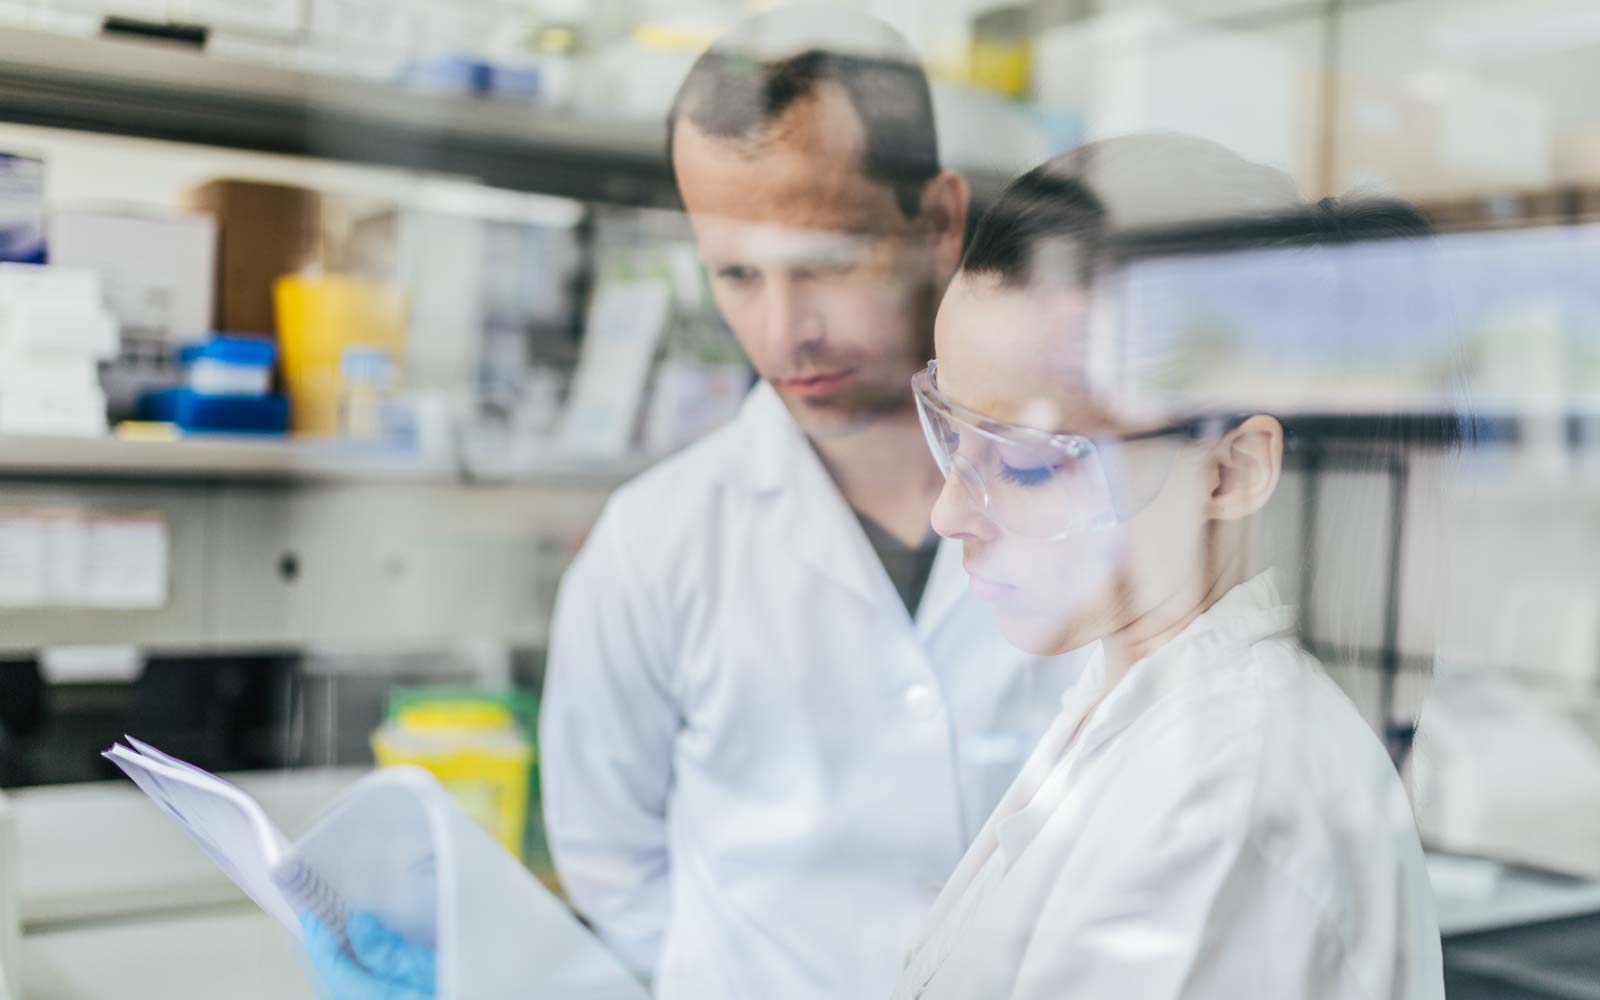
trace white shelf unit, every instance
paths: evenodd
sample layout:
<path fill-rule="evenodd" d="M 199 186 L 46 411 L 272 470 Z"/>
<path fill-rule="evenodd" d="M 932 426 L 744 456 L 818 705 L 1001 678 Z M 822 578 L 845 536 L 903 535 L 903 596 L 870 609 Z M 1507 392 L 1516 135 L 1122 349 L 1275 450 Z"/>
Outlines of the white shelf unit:
<path fill-rule="evenodd" d="M 536 647 L 544 642 L 556 582 L 612 489 L 643 463 L 554 459 L 513 481 L 468 482 L 451 466 L 380 453 L 351 453 L 329 445 L 232 440 L 157 442 L 0 437 L 0 513 L 13 517 L 41 513 L 157 515 L 166 523 L 167 595 L 161 608 L 122 611 L 58 606 L 0 608 L 0 656 L 31 656 L 44 647 L 67 645 L 134 645 L 148 651 L 183 655 L 238 651 L 443 649 L 467 640 Z"/>
<path fill-rule="evenodd" d="M 311 441 L 240 436 L 206 436 L 164 441 L 10 435 L 0 435 L 0 480 L 23 478 L 328 482 L 443 483 L 477 478 L 449 457 L 432 458 L 378 446 L 336 441 Z M 582 456 L 552 454 L 517 469 L 504 480 L 550 487 L 571 486 L 612 487 L 639 472 L 652 460 L 646 456 L 587 458 Z"/>

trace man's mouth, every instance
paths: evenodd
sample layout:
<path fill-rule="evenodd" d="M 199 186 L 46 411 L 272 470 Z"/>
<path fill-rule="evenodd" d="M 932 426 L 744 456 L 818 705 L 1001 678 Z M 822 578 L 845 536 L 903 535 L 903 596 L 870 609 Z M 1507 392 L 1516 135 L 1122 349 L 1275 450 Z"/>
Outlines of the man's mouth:
<path fill-rule="evenodd" d="M 845 368 L 829 372 L 799 377 L 790 377 L 779 380 L 778 386 L 784 393 L 792 396 L 805 397 L 818 396 L 830 394 L 849 382 L 856 374 L 856 368 Z"/>

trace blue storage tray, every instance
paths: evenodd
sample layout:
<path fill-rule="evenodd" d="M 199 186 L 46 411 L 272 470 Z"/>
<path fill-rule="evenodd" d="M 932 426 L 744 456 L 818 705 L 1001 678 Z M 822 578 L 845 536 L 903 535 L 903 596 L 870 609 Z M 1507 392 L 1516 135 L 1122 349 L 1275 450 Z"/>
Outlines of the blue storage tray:
<path fill-rule="evenodd" d="M 282 395 L 252 396 L 215 396 L 198 394 L 186 387 L 161 390 L 147 394 L 140 400 L 140 419 L 173 423 L 186 432 L 196 433 L 215 432 L 281 435 L 287 432 L 289 424 L 289 408 L 287 399 Z"/>

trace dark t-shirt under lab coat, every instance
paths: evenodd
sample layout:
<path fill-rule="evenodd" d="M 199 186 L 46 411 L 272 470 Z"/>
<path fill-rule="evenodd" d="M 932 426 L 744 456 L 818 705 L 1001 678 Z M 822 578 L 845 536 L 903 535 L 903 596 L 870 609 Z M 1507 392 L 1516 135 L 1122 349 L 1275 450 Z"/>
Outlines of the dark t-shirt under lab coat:
<path fill-rule="evenodd" d="M 939 537 L 931 530 L 917 547 L 908 547 L 873 520 L 857 511 L 856 516 L 873 548 L 910 615 L 914 618 L 929 579 L 938 548 Z"/>

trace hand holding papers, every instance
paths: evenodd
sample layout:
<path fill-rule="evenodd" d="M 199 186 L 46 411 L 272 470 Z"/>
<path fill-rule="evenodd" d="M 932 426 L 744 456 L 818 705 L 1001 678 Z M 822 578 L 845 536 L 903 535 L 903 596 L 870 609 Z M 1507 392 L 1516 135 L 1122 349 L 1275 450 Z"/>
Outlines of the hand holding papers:
<path fill-rule="evenodd" d="M 344 794 L 303 837 L 291 843 L 247 794 L 225 781 L 132 738 L 105 753 L 163 808 L 245 893 L 290 932 L 303 940 L 302 916 L 311 913 L 347 953 L 351 951 L 352 918 L 365 913 L 413 944 L 436 951 L 436 995 L 444 1000 L 491 1000 L 536 996 L 544 1000 L 646 1000 L 648 993 L 518 861 L 477 825 L 427 772 L 415 768 L 390 768 L 369 775 Z"/>

